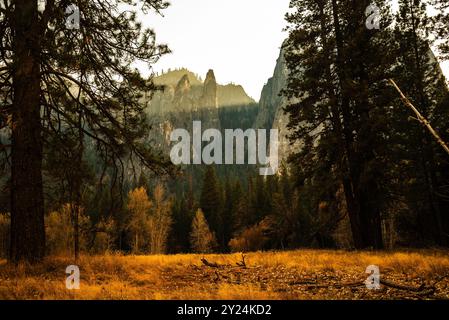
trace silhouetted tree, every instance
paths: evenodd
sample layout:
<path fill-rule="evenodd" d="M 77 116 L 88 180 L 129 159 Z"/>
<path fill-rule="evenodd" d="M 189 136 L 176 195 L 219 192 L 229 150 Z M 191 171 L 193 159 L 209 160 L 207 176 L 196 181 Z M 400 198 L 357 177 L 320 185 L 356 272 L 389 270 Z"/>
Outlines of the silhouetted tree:
<path fill-rule="evenodd" d="M 223 233 L 222 217 L 223 209 L 223 205 L 222 194 L 219 182 L 216 175 L 215 168 L 212 166 L 208 166 L 206 169 L 203 180 L 203 184 L 201 193 L 200 206 L 209 225 L 212 231 L 216 233 L 218 240 L 221 245 L 221 241 Z"/>
<path fill-rule="evenodd" d="M 291 7 L 295 10 L 286 15 L 289 25 L 289 37 L 284 46 L 287 64 L 290 72 L 287 87 L 284 91 L 284 95 L 291 99 L 291 103 L 286 109 L 290 116 L 291 140 L 302 144 L 302 151 L 293 159 L 299 173 L 297 184 L 319 186 L 327 190 L 322 195 L 336 194 L 340 182 L 344 185 L 345 196 L 356 248 L 376 247 L 382 249 L 381 212 L 386 199 L 382 195 L 382 181 L 386 178 L 382 175 L 384 147 L 384 137 L 381 133 L 387 106 L 377 102 L 384 96 L 386 74 L 391 68 L 392 60 L 390 55 L 388 29 L 391 19 L 388 13 L 389 4 L 385 1 L 376 1 L 377 6 L 381 9 L 382 18 L 379 30 L 367 27 L 365 11 L 372 1 L 368 0 L 359 1 L 291 0 Z M 320 201 L 315 201 L 317 213 Z"/>
<path fill-rule="evenodd" d="M 0 13 L 0 92 L 2 99 L 0 110 L 2 127 L 8 126 L 11 131 L 11 261 L 25 260 L 32 262 L 41 260 L 45 252 L 44 205 L 42 174 L 43 151 L 49 136 L 58 135 L 68 127 L 78 128 L 86 136 L 96 142 L 98 150 L 108 164 L 124 169 L 120 158 L 129 152 L 154 171 L 165 168 L 166 163 L 153 155 L 148 145 L 141 139 L 148 131 L 143 110 L 144 106 L 138 102 L 141 93 L 155 88 L 151 81 L 145 81 L 131 65 L 134 61 L 142 61 L 150 65 L 169 49 L 165 46 L 156 45 L 154 32 L 143 28 L 137 20 L 136 10 L 152 9 L 158 11 L 167 7 L 167 3 L 162 0 L 129 1 L 119 0 L 106 2 L 79 0 L 76 9 L 69 0 L 48 0 L 42 13 L 38 9 L 38 1 L 12 0 L 2 2 Z M 65 11 L 70 5 L 73 10 L 79 10 L 80 24 L 67 22 L 71 17 L 65 16 Z M 123 12 L 123 5 L 133 4 L 128 11 Z M 79 66 L 83 66 L 84 78 L 80 77 Z M 81 116 L 80 121 L 73 121 L 76 114 Z M 79 89 L 80 95 L 74 94 Z"/>

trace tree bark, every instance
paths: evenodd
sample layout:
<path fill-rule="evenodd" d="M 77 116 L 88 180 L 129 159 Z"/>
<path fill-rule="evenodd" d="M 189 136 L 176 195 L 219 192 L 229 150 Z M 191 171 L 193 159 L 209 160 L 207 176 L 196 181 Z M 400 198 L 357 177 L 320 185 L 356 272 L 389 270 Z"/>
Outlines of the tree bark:
<path fill-rule="evenodd" d="M 347 71 L 344 62 L 344 51 L 343 36 L 340 24 L 340 20 L 338 10 L 338 5 L 336 0 L 332 0 L 332 13 L 336 44 L 336 67 L 339 80 L 339 84 L 341 91 L 341 112 L 343 124 L 340 123 L 342 139 L 344 143 L 344 162 L 342 159 L 342 180 L 350 223 L 354 246 L 357 250 L 365 248 L 361 223 L 360 218 L 360 205 L 356 194 L 357 186 L 357 180 L 353 178 L 357 176 L 357 172 L 355 165 L 358 161 L 353 151 L 353 142 L 354 140 L 351 128 L 352 119 L 349 110 L 349 103 L 347 83 Z M 334 123 L 338 123 L 339 119 Z"/>
<path fill-rule="evenodd" d="M 348 65 L 347 60 L 353 60 L 357 64 L 361 59 L 362 53 L 350 52 L 344 42 L 352 36 L 357 36 L 357 32 L 364 13 L 362 15 L 360 9 L 367 7 L 354 1 L 349 30 L 351 34 L 344 35 L 341 25 L 337 0 L 331 0 L 336 47 L 336 71 L 338 75 L 341 94 L 341 118 L 343 122 L 339 124 L 341 133 L 345 157 L 342 168 L 342 180 L 355 249 L 375 248 L 379 249 L 383 247 L 380 213 L 378 208 L 378 204 L 372 201 L 367 202 L 371 192 L 377 193 L 376 182 L 371 180 L 368 190 L 366 184 L 362 184 L 361 176 L 365 167 L 374 156 L 371 149 L 367 150 L 368 156 L 360 148 L 360 143 L 354 137 L 354 132 L 358 135 L 364 134 L 365 141 L 372 140 L 372 135 L 356 121 L 358 117 L 365 119 L 364 126 L 369 124 L 369 115 L 366 109 L 368 105 L 367 95 L 362 96 L 355 101 L 351 100 L 351 85 L 354 81 L 356 73 L 360 73 L 357 78 L 367 81 L 361 64 L 357 69 L 352 63 Z M 353 116 L 352 108 L 357 112 L 357 117 Z M 356 104 L 356 107 L 351 107 L 351 101 Z M 340 116 L 333 122 L 338 124 Z M 367 87 L 363 90 L 366 94 Z"/>
<path fill-rule="evenodd" d="M 44 257 L 45 247 L 44 206 L 42 176 L 42 129 L 40 113 L 40 53 L 41 49 L 40 38 L 40 30 L 38 18 L 37 1 L 21 0 L 16 0 L 13 18 L 13 38 L 14 62 L 13 85 L 14 90 L 12 120 L 12 145 L 11 190 L 11 237 L 10 258 L 12 262 L 26 261 L 31 263 L 39 261 Z"/>

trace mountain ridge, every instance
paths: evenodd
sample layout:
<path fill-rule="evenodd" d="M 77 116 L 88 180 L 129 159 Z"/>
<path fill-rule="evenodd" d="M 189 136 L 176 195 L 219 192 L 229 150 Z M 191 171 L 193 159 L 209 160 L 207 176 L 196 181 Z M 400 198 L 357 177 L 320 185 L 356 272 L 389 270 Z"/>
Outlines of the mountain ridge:
<path fill-rule="evenodd" d="M 257 102 L 247 94 L 243 86 L 235 83 L 221 84 L 217 83 L 215 77 L 213 69 L 210 69 L 204 80 L 197 74 L 186 68 L 179 68 L 158 74 L 154 77 L 153 82 L 157 85 L 166 87 L 165 88 L 164 92 L 169 94 L 171 93 L 175 94 L 182 87 L 187 90 L 186 84 L 189 88 L 189 90 L 199 93 L 207 83 L 209 77 L 210 80 L 209 84 L 213 87 L 216 86 L 216 93 L 218 108 L 256 104 Z"/>

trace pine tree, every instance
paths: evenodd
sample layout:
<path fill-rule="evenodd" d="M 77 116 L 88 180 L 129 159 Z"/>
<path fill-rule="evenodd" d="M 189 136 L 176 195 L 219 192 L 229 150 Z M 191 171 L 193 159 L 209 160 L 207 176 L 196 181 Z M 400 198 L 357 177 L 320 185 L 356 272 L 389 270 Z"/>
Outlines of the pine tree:
<path fill-rule="evenodd" d="M 225 248 L 229 242 L 232 236 L 233 232 L 233 221 L 232 221 L 234 213 L 236 209 L 236 202 L 234 190 L 233 190 L 231 181 L 230 181 L 229 177 L 226 177 L 224 188 L 224 200 L 222 217 L 223 231 L 223 237 L 221 245 Z"/>
<path fill-rule="evenodd" d="M 290 76 L 288 87 L 284 93 L 294 101 L 286 109 L 290 115 L 290 127 L 293 131 L 291 139 L 302 142 L 302 149 L 290 158 L 295 166 L 296 186 L 312 192 L 305 195 L 310 203 L 310 211 L 319 214 L 325 206 L 327 212 L 334 214 L 337 222 L 341 206 L 338 194 L 343 187 L 354 243 L 357 248 L 370 247 L 381 248 L 383 244 L 381 226 L 382 220 L 391 219 L 391 214 L 400 216 L 399 227 L 415 235 L 422 234 L 422 240 L 445 245 L 444 233 L 448 225 L 441 213 L 447 206 L 443 200 L 444 187 L 447 183 L 447 161 L 430 136 L 416 123 L 408 121 L 410 115 L 392 88 L 388 87 L 385 80 L 394 77 L 415 104 L 421 108 L 424 115 L 446 136 L 448 119 L 447 90 L 439 67 L 430 49 L 429 35 L 438 31 L 426 14 L 427 1 L 399 1 L 400 7 L 393 30 L 385 1 L 375 1 L 381 11 L 381 30 L 367 28 L 364 13 L 369 1 L 333 1 L 291 1 L 297 11 L 286 17 L 291 24 L 290 35 L 285 47 Z M 438 1 L 442 6 L 446 1 Z"/>
<path fill-rule="evenodd" d="M 41 260 L 45 252 L 44 205 L 42 174 L 43 152 L 48 136 L 61 134 L 60 128 L 74 127 L 97 143 L 97 148 L 108 163 L 120 167 L 120 157 L 127 153 L 131 153 L 148 167 L 154 170 L 165 168 L 167 163 L 154 155 L 151 150 L 140 138 L 146 134 L 148 127 L 145 123 L 144 107 L 139 102 L 140 92 L 151 91 L 155 88 L 151 81 L 146 81 L 132 68 L 133 62 L 142 61 L 151 64 L 168 51 L 166 46 L 156 46 L 154 32 L 142 28 L 133 9 L 123 14 L 123 5 L 145 10 L 152 9 L 158 11 L 167 7 L 167 3 L 162 0 L 130 1 L 117 0 L 108 2 L 80 0 L 74 10 L 79 10 L 80 24 L 69 24 L 64 11 L 71 5 L 70 1 L 47 0 L 44 12 L 38 10 L 37 1 L 14 0 L 4 2 L 0 12 L 1 37 L 0 78 L 0 93 L 4 102 L 0 107 L 1 127 L 5 126 L 3 119 L 10 118 L 9 127 L 11 131 L 11 246 L 10 259 L 15 262 L 25 260 L 32 262 Z M 72 94 L 79 87 L 80 95 Z M 79 76 L 82 65 L 84 77 Z"/>
<path fill-rule="evenodd" d="M 290 73 L 287 87 L 283 94 L 293 101 L 286 109 L 290 116 L 291 139 L 296 142 L 301 141 L 303 146 L 301 151 L 292 158 L 300 174 L 297 185 L 311 185 L 326 190 L 323 195 L 336 194 L 339 184 L 343 184 L 355 247 L 360 248 L 373 247 L 382 249 L 381 212 L 386 199 L 383 195 L 381 188 L 384 177 L 382 169 L 385 165 L 382 155 L 386 153 L 383 134 L 387 105 L 380 103 L 386 90 L 385 80 L 392 64 L 388 27 L 391 22 L 386 1 L 376 1 L 377 6 L 382 10 L 381 30 L 367 28 L 365 11 L 372 1 L 333 1 L 292 0 L 290 6 L 296 10 L 286 16 L 289 25 L 289 37 L 284 46 L 287 63 Z M 315 202 L 317 214 L 320 201 Z"/>
<path fill-rule="evenodd" d="M 240 181 L 237 181 L 233 187 L 233 191 L 234 197 L 233 195 L 235 205 L 234 206 L 233 215 L 232 215 L 234 235 L 239 233 L 243 231 L 243 230 L 251 225 L 249 219 L 249 198 L 247 193 L 243 189 L 241 185 Z"/>
<path fill-rule="evenodd" d="M 184 194 L 180 200 L 175 203 L 173 210 L 173 226 L 171 234 L 171 239 L 172 247 L 175 253 L 184 253 L 189 252 L 190 233 L 193 217 L 195 212 L 191 209 L 189 207 L 186 200 Z"/>
<path fill-rule="evenodd" d="M 204 175 L 203 181 L 203 185 L 201 193 L 200 206 L 209 225 L 212 231 L 215 232 L 220 245 L 223 245 L 223 225 L 222 221 L 223 207 L 222 192 L 213 166 L 208 166 Z"/>
<path fill-rule="evenodd" d="M 267 190 L 267 181 L 264 177 L 260 175 L 256 175 L 255 180 L 255 201 L 253 204 L 254 215 L 259 222 L 264 219 L 267 215 L 271 213 L 271 206 L 270 195 Z"/>
<path fill-rule="evenodd" d="M 447 162 L 439 154 L 439 148 L 425 129 L 416 122 L 410 122 L 401 100 L 397 100 L 397 109 L 402 117 L 397 118 L 396 127 L 392 131 L 395 135 L 397 144 L 401 146 L 396 148 L 403 159 L 399 189 L 403 192 L 408 209 L 407 218 L 413 232 L 412 238 L 418 236 L 417 240 L 445 245 L 447 241 L 444 230 L 441 194 L 438 190 L 447 183 L 440 178 L 443 172 L 447 171 Z M 395 37 L 397 44 L 397 64 L 394 70 L 396 80 L 412 102 L 419 107 L 421 113 L 441 132 L 445 132 L 449 115 L 444 101 L 448 95 L 448 90 L 437 61 L 431 49 L 432 43 L 428 38 L 433 32 L 434 26 L 427 15 L 428 1 L 417 0 L 413 1 L 399 1 L 399 11 L 396 18 Z"/>
<path fill-rule="evenodd" d="M 438 48 L 440 53 L 440 58 L 443 60 L 449 60 L 449 32 L 448 25 L 447 21 L 449 20 L 449 0 L 430 0 L 430 3 L 437 12 L 436 16 L 432 18 L 434 24 L 432 30 L 433 34 L 439 42 Z"/>

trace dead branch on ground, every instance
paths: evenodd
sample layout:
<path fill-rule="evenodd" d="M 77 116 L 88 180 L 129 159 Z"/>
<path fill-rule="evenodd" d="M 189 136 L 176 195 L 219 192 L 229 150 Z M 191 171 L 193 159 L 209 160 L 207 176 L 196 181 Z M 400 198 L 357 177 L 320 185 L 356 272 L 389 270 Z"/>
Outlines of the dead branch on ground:
<path fill-rule="evenodd" d="M 219 268 L 222 267 L 218 264 L 214 262 L 210 262 L 208 261 L 204 258 L 202 258 L 201 261 L 205 266 L 213 268 Z"/>
<path fill-rule="evenodd" d="M 242 252 L 242 260 L 240 262 L 236 262 L 236 265 L 240 267 L 247 268 L 247 266 L 245 260 L 245 256 Z"/>

